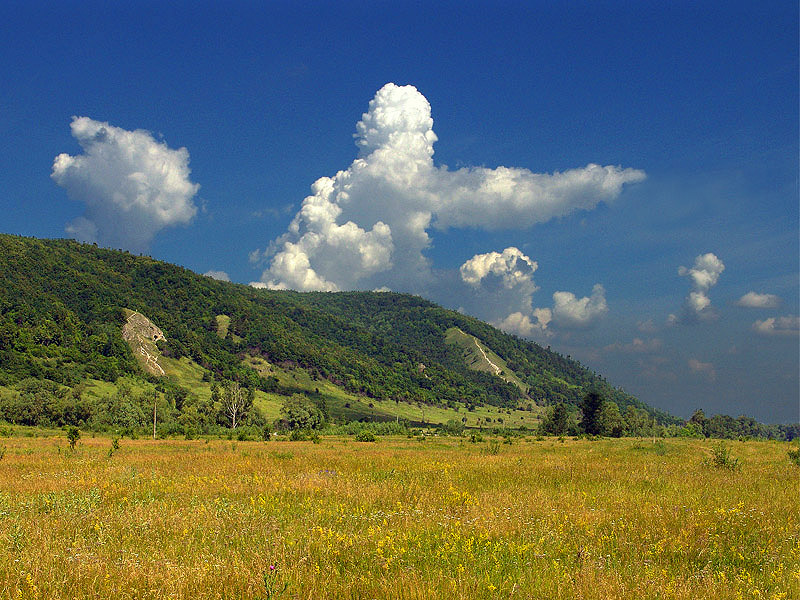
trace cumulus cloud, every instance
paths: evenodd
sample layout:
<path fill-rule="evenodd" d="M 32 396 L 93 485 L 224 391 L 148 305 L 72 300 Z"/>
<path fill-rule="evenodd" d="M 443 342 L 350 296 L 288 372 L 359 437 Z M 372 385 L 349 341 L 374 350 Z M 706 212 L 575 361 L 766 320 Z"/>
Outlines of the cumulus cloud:
<path fill-rule="evenodd" d="M 781 302 L 781 298 L 776 295 L 770 294 L 763 294 L 752 291 L 750 291 L 739 299 L 736 303 L 736 306 L 748 308 L 776 308 L 780 306 Z"/>
<path fill-rule="evenodd" d="M 605 288 L 600 284 L 595 284 L 590 297 L 577 298 L 574 293 L 563 291 L 557 291 L 553 294 L 554 306 L 552 312 L 554 323 L 563 329 L 583 329 L 591 327 L 608 312 L 608 308 L 605 297 Z"/>
<path fill-rule="evenodd" d="M 704 377 L 707 381 L 712 382 L 716 380 L 716 371 L 714 365 L 709 362 L 702 362 L 694 358 L 688 359 L 688 365 L 691 372 Z"/>
<path fill-rule="evenodd" d="M 66 225 L 66 232 L 82 241 L 97 241 L 106 245 L 122 247 L 132 250 L 145 250 L 158 231 L 166 227 L 189 223 L 198 211 L 192 200 L 200 186 L 190 181 L 189 154 L 185 148 L 171 149 L 165 143 L 155 140 L 149 132 L 141 130 L 129 131 L 86 117 L 73 117 L 70 130 L 84 152 L 74 157 L 62 152 L 54 160 L 51 177 L 59 186 L 65 188 L 70 198 L 86 204 L 86 214 Z"/>
<path fill-rule="evenodd" d="M 502 253 L 494 252 L 475 255 L 460 267 L 460 273 L 463 281 L 473 286 L 478 286 L 486 276 L 494 275 L 499 278 L 505 288 L 510 289 L 516 286 L 521 286 L 532 288 L 531 294 L 537 289 L 532 279 L 532 274 L 538 268 L 538 264 L 525 255 L 518 249 L 514 247 L 508 247 Z"/>
<path fill-rule="evenodd" d="M 461 287 L 458 293 L 473 313 L 480 314 L 490 322 L 507 332 L 526 337 L 543 332 L 548 323 L 538 322 L 532 311 L 532 297 L 538 288 L 533 280 L 533 275 L 539 265 L 517 248 L 510 247 L 500 252 L 492 252 L 477 254 L 462 264 L 458 271 Z"/>
<path fill-rule="evenodd" d="M 224 271 L 210 270 L 202 274 L 213 279 L 221 281 L 229 282 L 231 281 L 229 275 Z"/>
<path fill-rule="evenodd" d="M 695 262 L 693 268 L 679 267 L 678 274 L 689 278 L 692 283 L 692 288 L 684 303 L 683 316 L 670 315 L 668 321 L 671 324 L 696 322 L 698 320 L 714 319 L 715 315 L 711 307 L 711 301 L 708 295 L 709 290 L 716 284 L 725 267 L 722 261 L 711 252 L 695 257 Z"/>
<path fill-rule="evenodd" d="M 355 141 L 359 154 L 348 168 L 316 181 L 286 233 L 257 255 L 270 261 L 260 280 L 269 287 L 308 290 L 372 289 L 386 285 L 407 291 L 422 292 L 436 280 L 424 252 L 431 244 L 431 231 L 457 227 L 490 230 L 524 228 L 576 211 L 588 209 L 618 196 L 624 185 L 644 180 L 644 171 L 614 166 L 593 165 L 550 174 L 538 174 L 522 168 L 466 168 L 455 170 L 433 164 L 433 146 L 436 141 L 429 102 L 416 88 L 388 83 L 377 92 L 356 127 Z M 524 260 L 519 256 L 505 258 L 523 266 Z"/>
<path fill-rule="evenodd" d="M 520 312 L 516 312 L 512 313 L 505 318 L 494 323 L 495 326 L 504 331 L 522 337 L 535 337 L 542 338 L 549 337 L 553 335 L 548 326 L 552 319 L 552 311 L 547 308 L 537 308 L 532 311 L 533 318 Z"/>
<path fill-rule="evenodd" d="M 786 317 L 768 318 L 764 320 L 756 320 L 752 327 L 755 332 L 760 335 L 772 337 L 796 337 L 800 331 L 800 317 L 792 316 L 784 316 Z"/>

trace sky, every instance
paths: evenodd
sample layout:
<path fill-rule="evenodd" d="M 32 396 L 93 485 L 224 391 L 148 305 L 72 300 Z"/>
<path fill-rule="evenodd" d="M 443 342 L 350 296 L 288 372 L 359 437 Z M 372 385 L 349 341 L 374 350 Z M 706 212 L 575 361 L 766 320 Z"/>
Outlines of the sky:
<path fill-rule="evenodd" d="M 570 356 L 646 402 L 684 418 L 697 409 L 775 423 L 800 420 L 798 181 L 798 9 L 797 2 L 283 2 L 12 2 L 0 8 L 0 232 L 48 238 L 70 237 L 152 256 L 211 276 L 265 288 L 308 290 L 385 290 L 414 293 Z"/>

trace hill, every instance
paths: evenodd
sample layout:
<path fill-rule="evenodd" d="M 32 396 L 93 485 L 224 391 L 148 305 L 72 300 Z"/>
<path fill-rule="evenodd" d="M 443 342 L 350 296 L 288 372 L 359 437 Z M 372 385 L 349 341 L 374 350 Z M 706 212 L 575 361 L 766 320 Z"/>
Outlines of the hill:
<path fill-rule="evenodd" d="M 309 293 L 263 290 L 215 280 L 154 259 L 65 240 L 46 240 L 0 234 L 0 407 L 17 422 L 49 421 L 56 425 L 106 414 L 111 421 L 136 424 L 155 403 L 165 419 L 188 426 L 224 420 L 219 408 L 226 382 L 237 382 L 250 393 L 261 419 L 277 418 L 283 398 L 299 393 L 313 400 L 331 418 L 439 422 L 456 419 L 470 425 L 489 423 L 533 425 L 543 406 L 561 402 L 575 406 L 588 387 L 596 388 L 622 408 L 631 407 L 667 424 L 676 420 L 639 402 L 570 358 L 502 332 L 474 318 L 445 309 L 416 296 L 384 292 Z"/>

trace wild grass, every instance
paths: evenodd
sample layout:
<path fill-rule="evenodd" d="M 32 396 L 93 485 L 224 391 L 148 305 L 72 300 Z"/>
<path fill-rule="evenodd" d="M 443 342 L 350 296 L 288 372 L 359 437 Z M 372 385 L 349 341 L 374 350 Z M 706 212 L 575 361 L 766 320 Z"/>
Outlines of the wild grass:
<path fill-rule="evenodd" d="M 352 439 L 323 437 L 321 442 L 268 442 L 119 440 L 119 448 L 110 456 L 111 438 L 82 436 L 73 453 L 62 436 L 3 438 L 6 453 L 0 464 L 0 598 L 401 598 L 405 599 L 558 598 L 797 598 L 800 573 L 800 537 L 797 495 L 800 472 L 787 457 L 787 444 L 767 442 L 734 443 L 739 469 L 711 469 L 703 464 L 715 446 L 703 440 L 668 440 L 651 452 L 645 440 L 524 440 L 494 447 L 451 438 L 426 439 L 381 438 L 375 443 L 354 443 Z"/>

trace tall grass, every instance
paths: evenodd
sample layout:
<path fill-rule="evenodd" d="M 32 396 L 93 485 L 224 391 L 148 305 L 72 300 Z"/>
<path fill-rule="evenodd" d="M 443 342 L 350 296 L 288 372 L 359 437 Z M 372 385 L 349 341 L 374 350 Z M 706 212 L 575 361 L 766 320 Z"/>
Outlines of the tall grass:
<path fill-rule="evenodd" d="M 596 441 L 518 441 L 491 454 L 483 446 L 454 439 L 420 441 L 404 438 L 382 438 L 375 444 L 359 444 L 340 438 L 322 438 L 322 443 L 122 440 L 110 457 L 111 439 L 83 437 L 71 453 L 64 438 L 5 438 L 6 453 L 0 464 L 0 598 L 468 598 L 797 598 L 800 573 L 798 470 L 787 458 L 785 444 L 753 442 L 735 444 L 739 470 L 712 469 L 702 464 L 714 447 L 703 440 L 668 440 L 658 447 L 632 440 Z"/>

